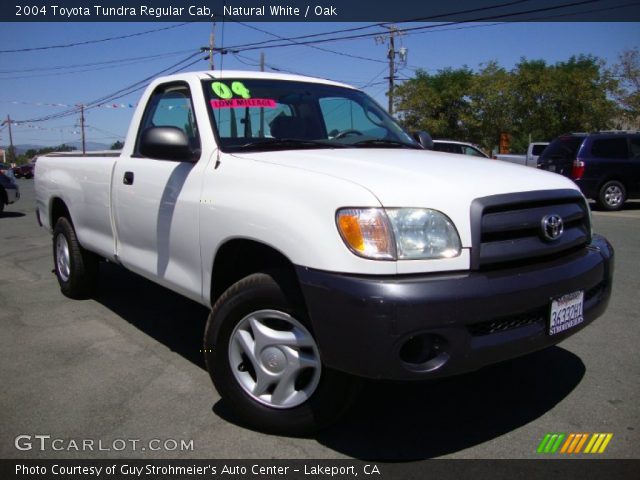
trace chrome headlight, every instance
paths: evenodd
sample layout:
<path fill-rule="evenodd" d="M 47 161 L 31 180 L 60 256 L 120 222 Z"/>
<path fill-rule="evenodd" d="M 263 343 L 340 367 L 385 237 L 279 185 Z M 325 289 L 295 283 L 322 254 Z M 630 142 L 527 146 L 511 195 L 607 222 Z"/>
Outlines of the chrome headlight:
<path fill-rule="evenodd" d="M 398 259 L 425 259 L 452 258 L 461 254 L 461 242 L 455 226 L 447 216 L 436 210 L 417 208 L 399 208 L 397 209 L 387 209 L 386 212 L 391 223 L 395 235 Z"/>
<path fill-rule="evenodd" d="M 336 217 L 338 229 L 347 246 L 356 254 L 365 258 L 388 260 L 411 260 L 450 258 L 460 255 L 461 243 L 457 230 L 449 218 L 439 211 L 419 208 L 393 208 L 389 209 L 373 208 L 346 208 L 338 211 Z"/>

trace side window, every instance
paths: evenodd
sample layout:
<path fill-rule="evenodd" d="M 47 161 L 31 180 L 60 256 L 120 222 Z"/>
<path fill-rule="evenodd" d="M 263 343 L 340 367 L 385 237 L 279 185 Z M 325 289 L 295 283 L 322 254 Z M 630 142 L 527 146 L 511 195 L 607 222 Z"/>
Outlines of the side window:
<path fill-rule="evenodd" d="M 434 143 L 434 150 L 443 152 L 448 153 L 462 154 L 463 152 L 461 146 L 457 144 L 445 143 Z"/>
<path fill-rule="evenodd" d="M 142 132 L 151 127 L 175 127 L 184 131 L 188 138 L 191 146 L 194 150 L 198 150 L 200 146 L 199 136 L 189 89 L 186 85 L 173 85 L 169 86 L 160 87 L 152 96 L 145 112 L 138 136 L 138 142 Z"/>
<path fill-rule="evenodd" d="M 385 137 L 389 130 L 383 126 L 383 119 L 377 116 L 374 111 L 365 112 L 360 104 L 347 98 L 341 97 L 327 97 L 319 99 L 319 103 L 326 129 L 330 138 L 346 131 L 355 131 L 368 136 Z"/>
<path fill-rule="evenodd" d="M 472 147 L 466 146 L 463 147 L 464 154 L 479 157 L 485 157 L 478 150 Z"/>
<path fill-rule="evenodd" d="M 634 136 L 630 138 L 630 156 L 636 159 L 640 160 L 640 136 Z"/>
<path fill-rule="evenodd" d="M 546 145 L 544 145 L 536 144 L 538 145 L 534 145 L 532 149 L 532 155 L 536 155 L 538 156 L 542 154 L 546 147 Z"/>
<path fill-rule="evenodd" d="M 624 159 L 628 158 L 627 139 L 623 136 L 618 138 L 598 139 L 593 141 L 591 152 L 592 156 L 599 158 L 609 158 Z"/>

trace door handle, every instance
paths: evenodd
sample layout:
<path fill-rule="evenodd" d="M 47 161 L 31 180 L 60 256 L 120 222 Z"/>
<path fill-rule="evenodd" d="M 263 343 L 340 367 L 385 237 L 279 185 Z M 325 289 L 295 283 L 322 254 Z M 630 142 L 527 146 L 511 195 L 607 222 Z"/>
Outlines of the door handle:
<path fill-rule="evenodd" d="M 129 171 L 128 171 L 124 173 L 123 182 L 126 185 L 132 185 L 134 181 L 134 173 Z"/>

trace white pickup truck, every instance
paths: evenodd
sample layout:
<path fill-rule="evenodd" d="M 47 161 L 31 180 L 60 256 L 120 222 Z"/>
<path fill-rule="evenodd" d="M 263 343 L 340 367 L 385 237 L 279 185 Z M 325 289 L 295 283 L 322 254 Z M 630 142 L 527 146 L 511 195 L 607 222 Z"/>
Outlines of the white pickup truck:
<path fill-rule="evenodd" d="M 574 183 L 559 175 L 535 170 L 524 176 L 518 166 L 477 158 L 467 159 L 425 150 L 405 130 L 366 94 L 344 84 L 298 76 L 234 71 L 179 74 L 155 80 L 146 90 L 133 117 L 122 153 L 110 154 L 60 154 L 41 157 L 37 163 L 36 187 L 38 221 L 52 233 L 55 272 L 63 294 L 73 298 L 91 296 L 101 261 L 113 262 L 212 308 L 203 338 L 207 366 L 218 392 L 244 423 L 267 431 L 295 434 L 311 431 L 334 421 L 354 397 L 358 378 L 420 380 L 462 373 L 556 344 L 586 326 L 605 311 L 612 287 L 613 250 L 605 238 L 592 234 L 589 206 Z"/>
<path fill-rule="evenodd" d="M 496 159 L 521 165 L 537 168 L 537 162 L 539 157 L 550 142 L 533 142 L 529 144 L 526 154 L 495 154 Z"/>

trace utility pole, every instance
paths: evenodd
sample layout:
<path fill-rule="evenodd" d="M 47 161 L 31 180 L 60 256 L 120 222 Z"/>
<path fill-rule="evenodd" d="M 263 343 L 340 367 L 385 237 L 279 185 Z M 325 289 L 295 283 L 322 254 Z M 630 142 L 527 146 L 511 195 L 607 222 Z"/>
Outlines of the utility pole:
<path fill-rule="evenodd" d="M 10 143 L 8 154 L 8 163 L 16 162 L 15 161 L 15 151 L 13 143 L 12 132 L 10 115 L 7 115 L 7 120 L 6 120 L 8 127 Z"/>
<path fill-rule="evenodd" d="M 388 56 L 389 62 L 388 95 L 388 111 L 390 115 L 393 115 L 393 92 L 394 86 L 395 64 L 395 35 L 394 35 L 396 31 L 394 27 L 390 30 L 389 41 L 389 47 Z"/>
<path fill-rule="evenodd" d="M 396 59 L 396 55 L 399 55 L 400 59 L 400 63 L 406 63 L 407 53 L 407 49 L 403 47 L 396 51 L 395 41 L 395 37 L 402 35 L 395 25 L 385 27 L 389 29 L 388 36 L 384 35 L 375 37 L 376 44 L 384 44 L 388 41 L 388 50 L 387 57 L 389 61 L 389 76 L 387 77 L 388 81 L 388 111 L 390 115 L 393 115 L 393 109 L 394 91 L 396 68 L 397 68 Z"/>
<path fill-rule="evenodd" d="M 210 70 L 214 70 L 214 64 L 213 55 L 215 44 L 215 32 L 214 34 L 215 26 L 215 22 L 213 22 L 209 40 L 209 68 Z"/>
<path fill-rule="evenodd" d="M 260 108 L 259 117 L 260 124 L 259 131 L 259 136 L 260 138 L 264 138 L 264 108 L 262 107 Z M 265 65 L 265 55 L 263 51 L 261 51 L 260 54 L 260 71 L 264 73 Z"/>
<path fill-rule="evenodd" d="M 85 132 L 85 124 L 84 109 L 84 105 L 80 103 L 80 123 L 81 127 L 82 147 L 82 152 L 84 156 L 86 153 Z"/>

